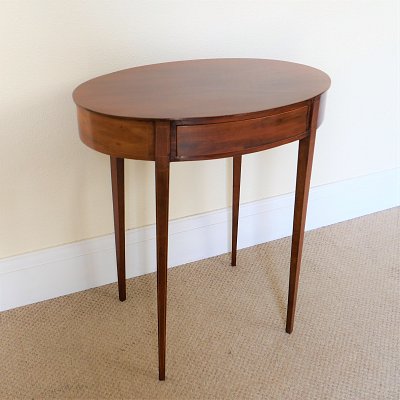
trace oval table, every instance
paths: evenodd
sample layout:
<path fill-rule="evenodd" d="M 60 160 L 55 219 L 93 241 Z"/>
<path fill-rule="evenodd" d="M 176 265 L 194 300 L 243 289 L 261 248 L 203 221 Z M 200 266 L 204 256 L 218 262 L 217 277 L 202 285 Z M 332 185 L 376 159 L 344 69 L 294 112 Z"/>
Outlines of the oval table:
<path fill-rule="evenodd" d="M 167 275 L 169 180 L 170 163 L 175 162 L 233 157 L 232 257 L 231 264 L 236 266 L 237 236 L 242 155 L 271 148 L 299 140 L 296 189 L 290 269 L 286 332 L 292 333 L 293 327 L 311 172 L 316 131 L 321 122 L 325 93 L 330 85 L 330 79 L 324 72 L 304 65 L 274 60 L 254 59 L 211 59 L 173 62 L 131 68 L 95 78 L 78 86 L 73 94 L 77 109 L 80 138 L 89 147 L 110 156 L 119 296 L 120 301 L 126 300 L 125 273 L 124 169 L 124 158 L 155 161 L 157 262 L 157 287 L 159 379 L 165 380 Z"/>

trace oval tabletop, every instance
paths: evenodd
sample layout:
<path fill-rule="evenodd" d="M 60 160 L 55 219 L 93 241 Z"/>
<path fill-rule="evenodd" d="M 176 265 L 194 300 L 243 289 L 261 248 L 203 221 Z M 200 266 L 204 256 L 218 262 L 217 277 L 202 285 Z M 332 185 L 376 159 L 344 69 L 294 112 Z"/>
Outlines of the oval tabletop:
<path fill-rule="evenodd" d="M 73 93 L 73 99 L 78 106 L 93 112 L 117 117 L 141 119 L 174 120 L 221 117 L 238 115 L 274 109 L 311 99 L 325 92 L 330 87 L 330 78 L 322 71 L 305 65 L 275 60 L 255 59 L 206 59 L 163 63 L 131 68 L 95 78 L 78 86 Z"/>

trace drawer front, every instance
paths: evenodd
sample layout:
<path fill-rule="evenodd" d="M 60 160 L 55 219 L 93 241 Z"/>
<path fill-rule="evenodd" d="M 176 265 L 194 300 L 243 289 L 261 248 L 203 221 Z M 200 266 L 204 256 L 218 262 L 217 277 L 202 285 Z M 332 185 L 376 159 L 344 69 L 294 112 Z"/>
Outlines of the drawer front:
<path fill-rule="evenodd" d="M 176 159 L 198 159 L 232 154 L 241 152 L 245 153 L 255 151 L 259 148 L 265 147 L 276 142 L 285 142 L 292 137 L 294 138 L 306 132 L 307 128 L 308 114 L 308 106 L 273 115 L 240 121 L 198 125 L 187 125 L 177 126 L 176 139 Z"/>

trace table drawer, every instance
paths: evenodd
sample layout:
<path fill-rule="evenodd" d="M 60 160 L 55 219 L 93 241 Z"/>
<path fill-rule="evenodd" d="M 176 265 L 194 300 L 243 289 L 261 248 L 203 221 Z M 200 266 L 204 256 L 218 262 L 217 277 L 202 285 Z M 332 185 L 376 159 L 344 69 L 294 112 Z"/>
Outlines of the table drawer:
<path fill-rule="evenodd" d="M 306 132 L 308 119 L 308 105 L 303 107 L 277 114 L 251 119 L 231 122 L 197 125 L 185 125 L 177 126 L 176 139 L 176 159 L 198 159 L 239 152 L 249 152 L 263 146 L 276 142 L 284 141 L 292 137 L 294 137 Z"/>

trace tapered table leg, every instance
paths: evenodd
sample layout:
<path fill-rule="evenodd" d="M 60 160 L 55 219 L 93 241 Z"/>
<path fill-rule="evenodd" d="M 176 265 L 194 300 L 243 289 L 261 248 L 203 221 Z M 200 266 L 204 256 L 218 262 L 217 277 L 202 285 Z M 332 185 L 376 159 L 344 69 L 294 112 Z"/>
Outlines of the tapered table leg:
<path fill-rule="evenodd" d="M 125 265 L 125 216 L 124 193 L 124 159 L 110 156 L 111 169 L 112 191 L 114 219 L 115 241 L 116 251 L 117 267 L 118 281 L 119 297 L 120 301 L 126 301 L 126 288 Z"/>
<path fill-rule="evenodd" d="M 317 122 L 319 106 L 319 99 L 314 102 L 311 118 L 311 125 L 310 134 L 305 138 L 299 141 L 297 173 L 294 216 L 291 255 L 289 285 L 287 313 L 286 328 L 286 333 L 291 333 L 293 330 L 297 296 L 303 245 L 304 233 L 311 174 L 316 133 Z"/>
<path fill-rule="evenodd" d="M 159 363 L 159 380 L 165 380 L 166 348 L 166 322 L 167 300 L 167 272 L 168 250 L 168 222 L 169 200 L 169 173 L 170 169 L 169 150 L 169 144 L 170 136 L 169 123 L 165 122 L 159 122 L 156 126 L 156 160 L 155 164 L 156 184 L 156 225 L 157 247 L 157 298 L 158 320 L 158 341 Z"/>
<path fill-rule="evenodd" d="M 239 212 L 240 196 L 241 167 L 242 157 L 241 155 L 233 157 L 233 188 L 232 211 L 232 233 L 231 256 L 231 265 L 236 267 L 237 249 L 238 223 Z"/>

